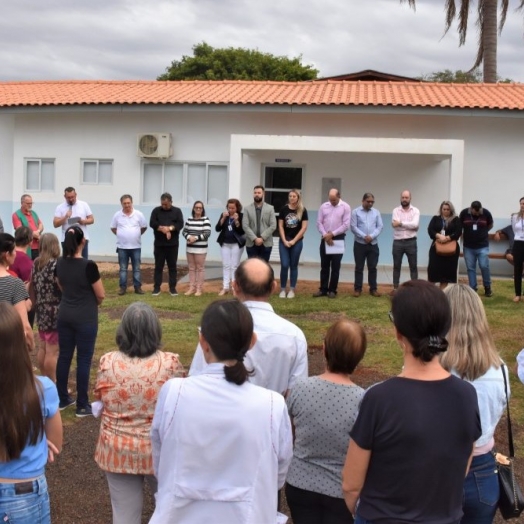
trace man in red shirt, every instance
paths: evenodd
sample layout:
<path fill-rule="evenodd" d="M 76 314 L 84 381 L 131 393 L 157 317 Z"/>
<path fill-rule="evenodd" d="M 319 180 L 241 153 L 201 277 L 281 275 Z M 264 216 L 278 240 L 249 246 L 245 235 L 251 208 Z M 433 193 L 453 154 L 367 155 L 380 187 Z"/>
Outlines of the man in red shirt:
<path fill-rule="evenodd" d="M 33 236 L 32 240 L 30 253 L 28 253 L 34 261 L 39 253 L 39 239 L 44 227 L 42 222 L 32 208 L 33 203 L 32 198 L 28 193 L 21 196 L 21 208 L 12 214 L 12 223 L 15 230 L 22 226 L 30 228 Z"/>

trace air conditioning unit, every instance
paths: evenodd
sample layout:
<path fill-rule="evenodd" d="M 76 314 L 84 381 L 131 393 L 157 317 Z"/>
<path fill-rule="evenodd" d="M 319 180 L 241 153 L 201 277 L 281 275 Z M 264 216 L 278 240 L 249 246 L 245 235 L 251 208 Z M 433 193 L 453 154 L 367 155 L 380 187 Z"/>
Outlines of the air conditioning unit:
<path fill-rule="evenodd" d="M 137 138 L 137 153 L 139 157 L 152 158 L 166 158 L 171 157 L 173 153 L 172 146 L 172 138 L 170 133 L 147 133 L 139 134 Z"/>

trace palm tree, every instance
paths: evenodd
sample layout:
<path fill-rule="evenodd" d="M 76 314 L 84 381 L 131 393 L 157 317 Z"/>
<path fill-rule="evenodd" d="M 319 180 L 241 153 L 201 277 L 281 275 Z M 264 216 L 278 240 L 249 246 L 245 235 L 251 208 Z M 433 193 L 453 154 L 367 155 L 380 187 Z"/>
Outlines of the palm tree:
<path fill-rule="evenodd" d="M 500 23 L 497 29 L 497 10 L 499 0 L 477 0 L 477 19 L 476 24 L 478 28 L 478 49 L 476 59 L 471 71 L 483 64 L 483 80 L 487 83 L 497 83 L 497 30 L 501 32 L 505 22 L 508 8 L 509 0 L 500 0 Z M 474 2 L 470 0 L 460 0 L 460 6 L 458 10 L 456 0 L 445 0 L 446 19 L 445 24 L 445 34 L 449 30 L 453 21 L 458 19 L 459 45 L 464 45 L 466 38 L 470 7 Z M 416 0 L 400 0 L 401 3 L 407 2 L 414 10 L 416 6 Z M 519 0 L 518 10 L 524 8 L 524 0 Z"/>

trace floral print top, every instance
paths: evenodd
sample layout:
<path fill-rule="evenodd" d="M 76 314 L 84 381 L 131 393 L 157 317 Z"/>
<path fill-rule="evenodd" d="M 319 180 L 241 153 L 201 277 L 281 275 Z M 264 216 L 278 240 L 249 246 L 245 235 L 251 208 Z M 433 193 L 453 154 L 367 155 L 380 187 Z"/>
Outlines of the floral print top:
<path fill-rule="evenodd" d="M 119 350 L 103 355 L 100 361 L 95 388 L 95 397 L 104 404 L 101 420 L 100 432 L 95 452 L 95 460 L 102 470 L 117 473 L 149 475 L 153 473 L 152 450 L 150 436 L 151 425 L 159 392 L 163 384 L 171 378 L 186 376 L 177 354 L 159 351 L 146 358 L 130 357 Z"/>
<path fill-rule="evenodd" d="M 31 282 L 36 298 L 35 303 L 35 307 L 38 329 L 44 332 L 57 331 L 57 321 L 58 309 L 61 299 L 62 294 L 57 282 L 56 275 L 55 276 L 57 260 L 50 260 L 46 266 L 39 270 L 34 265 L 31 277 Z"/>

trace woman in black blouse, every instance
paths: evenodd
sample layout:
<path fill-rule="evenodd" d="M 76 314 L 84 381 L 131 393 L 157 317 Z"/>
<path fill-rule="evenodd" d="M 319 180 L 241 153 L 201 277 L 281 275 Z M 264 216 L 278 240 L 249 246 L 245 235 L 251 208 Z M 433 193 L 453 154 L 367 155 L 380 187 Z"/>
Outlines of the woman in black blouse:
<path fill-rule="evenodd" d="M 456 214 L 455 209 L 452 203 L 448 201 L 443 201 L 440 206 L 439 214 L 434 216 L 431 220 L 428 227 L 428 234 L 433 241 L 429 252 L 428 281 L 435 283 L 439 282 L 442 289 L 446 287 L 448 283 L 457 283 L 457 272 L 460 249 L 458 243 L 462 229 L 460 220 Z M 448 244 L 453 241 L 455 245 L 454 251 L 445 255 L 438 253 L 436 244 Z"/>
<path fill-rule="evenodd" d="M 236 199 L 232 198 L 227 201 L 226 210 L 221 215 L 214 229 L 219 233 L 217 241 L 221 247 L 221 252 L 223 268 L 223 285 L 219 295 L 222 296 L 228 294 L 230 287 L 230 282 L 234 280 L 234 275 L 242 256 L 245 244 L 245 234 L 242 225 L 242 204 Z"/>

